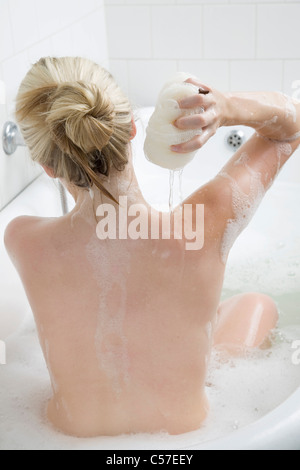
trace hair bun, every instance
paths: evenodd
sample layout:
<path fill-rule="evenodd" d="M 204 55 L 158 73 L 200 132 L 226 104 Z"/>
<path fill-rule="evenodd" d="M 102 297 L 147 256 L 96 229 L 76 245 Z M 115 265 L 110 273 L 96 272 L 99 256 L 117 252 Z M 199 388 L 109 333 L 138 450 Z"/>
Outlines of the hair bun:
<path fill-rule="evenodd" d="M 115 118 L 114 106 L 107 94 L 99 89 L 92 83 L 77 82 L 65 83 L 58 86 L 56 90 L 51 97 L 52 104 L 47 114 L 47 122 L 53 139 L 60 149 L 67 154 L 72 154 L 72 148 L 74 145 L 87 154 L 97 150 L 102 150 L 109 142 L 114 130 L 114 116 Z"/>

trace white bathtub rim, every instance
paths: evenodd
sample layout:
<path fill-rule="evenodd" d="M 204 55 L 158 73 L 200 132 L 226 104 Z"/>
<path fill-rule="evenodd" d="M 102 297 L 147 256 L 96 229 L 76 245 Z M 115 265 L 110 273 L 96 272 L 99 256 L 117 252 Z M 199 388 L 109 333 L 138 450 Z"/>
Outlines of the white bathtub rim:
<path fill-rule="evenodd" d="M 221 438 L 184 448 L 190 450 L 300 450 L 300 386 L 291 396 L 280 405 L 265 416 L 257 421 L 246 426 Z"/>
<path fill-rule="evenodd" d="M 195 443 L 195 438 L 193 438 L 194 443 L 190 446 L 178 446 L 187 450 L 300 450 L 300 386 L 290 397 L 269 413 L 262 418 L 247 426 L 220 438 L 205 442 Z M 285 185 L 286 183 L 277 181 L 275 185 Z M 43 175 L 37 179 L 40 181 L 46 177 Z M 7 207 L 0 215 L 6 215 Z M 190 439 L 187 435 L 186 442 Z M 31 189 L 35 185 L 30 185 Z M 294 184 L 289 182 L 288 185 Z"/>
<path fill-rule="evenodd" d="M 201 450 L 300 450 L 300 386 L 296 391 L 277 407 L 261 418 L 243 427 L 236 431 L 233 431 L 224 436 L 206 441 L 201 441 L 197 442 L 197 437 L 194 433 L 176 436 L 170 436 L 166 442 L 166 447 L 162 447 L 161 441 L 155 442 L 151 435 L 151 441 L 142 447 L 149 450 L 163 448 L 171 450 L 188 450 L 192 451 Z M 29 320 L 33 321 L 32 311 L 29 307 L 21 323 L 15 332 L 8 336 L 8 339 L 19 332 L 21 327 L 26 325 Z M 94 445 L 90 443 L 82 448 L 97 450 L 96 438 Z M 129 441 L 124 447 L 122 445 L 119 447 L 128 450 L 136 450 Z M 116 440 L 118 443 L 118 436 Z"/>

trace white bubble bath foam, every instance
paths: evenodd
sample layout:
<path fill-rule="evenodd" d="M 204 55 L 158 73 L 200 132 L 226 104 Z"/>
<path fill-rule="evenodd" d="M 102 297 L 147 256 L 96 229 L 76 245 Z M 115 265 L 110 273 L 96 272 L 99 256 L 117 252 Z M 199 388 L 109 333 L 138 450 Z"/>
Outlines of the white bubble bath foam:
<path fill-rule="evenodd" d="M 300 183 L 291 180 L 296 171 L 292 166 L 285 170 L 269 192 L 249 226 L 234 246 L 229 258 L 223 292 L 223 300 L 238 293 L 253 291 L 268 294 L 277 302 L 280 312 L 280 322 L 272 337 L 272 345 L 270 349 L 254 351 L 245 358 L 223 358 L 214 352 L 207 380 L 207 391 L 211 408 L 208 419 L 198 431 L 178 436 L 170 436 L 164 433 L 148 435 L 137 435 L 80 439 L 63 435 L 52 428 L 45 418 L 45 406 L 51 394 L 49 376 L 41 351 L 32 315 L 19 280 L 5 253 L 2 241 L 4 228 L 11 219 L 21 214 L 34 215 L 58 216 L 61 212 L 57 190 L 45 176 L 41 176 L 4 210 L 0 214 L 0 272 L 0 339 L 6 342 L 6 365 L 0 365 L 0 450 L 29 450 L 144 449 L 300 449 L 300 366 L 293 361 L 293 344 L 300 339 Z M 143 120 L 138 122 L 139 136 L 134 143 L 135 165 L 144 195 L 153 205 L 168 208 L 169 202 L 169 172 L 149 163 L 142 154 L 145 123 L 153 110 L 147 109 L 142 112 Z M 222 129 L 184 171 L 182 190 L 185 197 L 218 172 L 231 155 L 223 143 L 228 130 Z M 174 198 L 179 193 L 175 187 Z M 299 160 L 299 152 L 294 158 Z"/>

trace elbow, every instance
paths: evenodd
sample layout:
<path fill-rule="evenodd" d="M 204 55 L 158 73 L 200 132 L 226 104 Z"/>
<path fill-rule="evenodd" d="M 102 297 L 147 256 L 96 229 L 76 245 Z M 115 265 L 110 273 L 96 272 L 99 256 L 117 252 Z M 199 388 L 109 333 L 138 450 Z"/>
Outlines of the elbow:
<path fill-rule="evenodd" d="M 287 136 L 286 142 L 292 143 L 293 142 L 299 142 L 300 144 L 300 103 L 299 101 L 289 97 L 286 97 L 287 102 L 286 103 L 286 116 L 285 116 L 287 121 L 290 125 L 290 129 L 288 133 L 288 138 Z"/>

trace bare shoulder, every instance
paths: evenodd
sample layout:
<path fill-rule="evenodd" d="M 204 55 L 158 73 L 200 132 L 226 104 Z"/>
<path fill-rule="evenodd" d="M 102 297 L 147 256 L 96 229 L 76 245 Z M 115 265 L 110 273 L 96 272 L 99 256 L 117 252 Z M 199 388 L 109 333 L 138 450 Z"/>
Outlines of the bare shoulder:
<path fill-rule="evenodd" d="M 232 211 L 232 189 L 228 180 L 218 175 L 215 178 L 205 185 L 200 188 L 184 202 L 192 205 L 203 204 L 205 212 L 205 219 L 206 235 L 210 234 L 213 238 L 224 235 L 223 234 L 229 219 L 233 216 Z"/>
<path fill-rule="evenodd" d="M 33 234 L 35 230 L 40 224 L 42 219 L 37 217 L 25 216 L 19 216 L 11 221 L 8 225 L 5 231 L 4 238 L 4 242 L 6 247 L 8 251 L 16 247 L 22 242 L 26 241 L 28 235 Z"/>
<path fill-rule="evenodd" d="M 38 251 L 43 239 L 42 235 L 45 230 L 45 225 L 48 224 L 50 219 L 28 216 L 21 216 L 12 220 L 8 225 L 5 231 L 4 238 L 4 243 L 7 251 L 14 263 L 33 256 L 33 253 Z"/>

